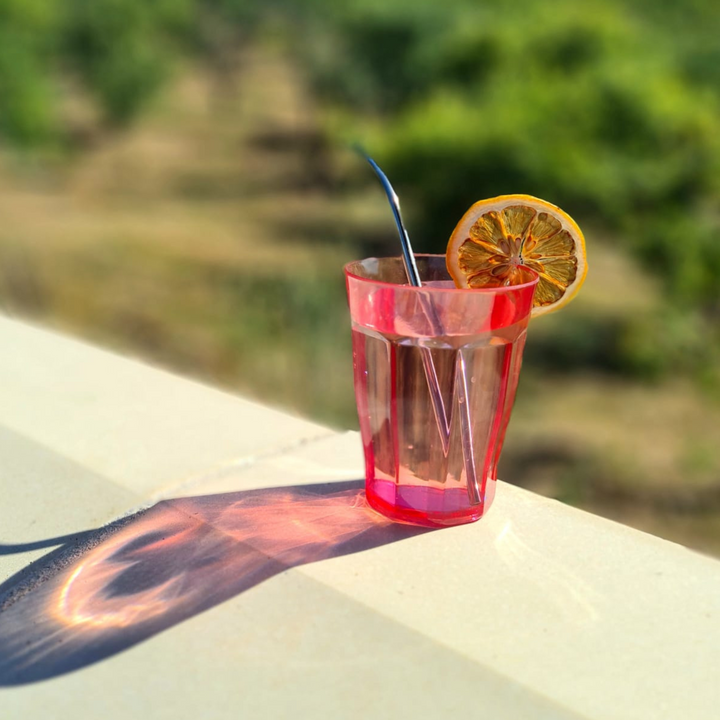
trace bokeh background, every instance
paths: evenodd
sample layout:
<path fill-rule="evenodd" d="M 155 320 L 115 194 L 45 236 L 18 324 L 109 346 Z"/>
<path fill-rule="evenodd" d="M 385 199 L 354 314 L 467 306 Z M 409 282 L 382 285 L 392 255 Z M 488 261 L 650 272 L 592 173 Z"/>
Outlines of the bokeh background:
<path fill-rule="evenodd" d="M 402 200 L 416 251 L 441 252 L 458 218 L 476 199 L 511 192 L 532 193 L 562 206 L 583 226 L 588 242 L 590 272 L 584 290 L 565 311 L 533 323 L 501 473 L 504 479 L 709 552 L 720 554 L 720 6 L 716 0 L 513 0 L 304 0 L 0 0 L 0 305 L 6 313 L 54 327 L 341 428 L 357 427 L 351 378 L 350 336 L 341 267 L 345 261 L 370 254 L 398 254 L 391 217 L 379 185 L 347 145 L 361 140 L 391 177 Z"/>

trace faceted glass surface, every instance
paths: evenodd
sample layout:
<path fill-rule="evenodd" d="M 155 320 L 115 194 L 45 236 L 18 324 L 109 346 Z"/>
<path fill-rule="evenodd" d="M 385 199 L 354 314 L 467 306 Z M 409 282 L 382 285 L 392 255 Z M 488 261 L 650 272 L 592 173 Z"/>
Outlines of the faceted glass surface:
<path fill-rule="evenodd" d="M 368 502 L 378 511 L 397 520 L 432 526 L 460 524 L 481 518 L 493 499 L 498 461 L 514 399 L 537 277 L 530 273 L 526 284 L 490 289 L 456 289 L 447 273 L 443 256 L 417 256 L 423 288 L 407 286 L 400 258 L 369 259 L 348 264 L 346 275 L 352 323 L 355 390 L 366 465 L 366 491 Z"/>

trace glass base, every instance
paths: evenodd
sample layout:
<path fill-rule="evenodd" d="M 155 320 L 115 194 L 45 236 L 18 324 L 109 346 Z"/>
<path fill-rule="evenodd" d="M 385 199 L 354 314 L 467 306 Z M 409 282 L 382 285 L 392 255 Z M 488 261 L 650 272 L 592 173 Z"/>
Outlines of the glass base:
<path fill-rule="evenodd" d="M 488 511 L 493 495 L 489 492 L 485 503 L 469 506 L 467 490 L 460 488 L 455 488 L 447 490 L 414 485 L 399 485 L 387 480 L 367 479 L 366 484 L 366 496 L 368 503 L 374 510 L 395 521 L 428 527 L 444 527 L 465 524 L 477 521 Z"/>

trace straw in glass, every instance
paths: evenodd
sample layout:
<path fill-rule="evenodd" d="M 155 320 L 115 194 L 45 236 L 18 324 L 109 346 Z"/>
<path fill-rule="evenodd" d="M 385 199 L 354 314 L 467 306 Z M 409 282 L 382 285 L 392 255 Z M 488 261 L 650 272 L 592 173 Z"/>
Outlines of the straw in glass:
<path fill-rule="evenodd" d="M 468 497 L 471 504 L 475 505 L 481 502 L 480 488 L 475 470 L 468 386 L 464 359 L 460 351 L 456 375 L 456 385 L 459 396 L 461 430 L 463 459 L 466 476 Z M 356 146 L 356 150 L 367 160 L 380 180 L 391 206 L 401 242 L 403 262 L 409 283 L 415 287 L 423 287 L 408 234 L 402 219 L 398 197 L 384 173 L 370 156 L 361 148 Z M 437 426 L 444 454 L 448 455 L 450 435 L 450 422 L 440 389 L 438 377 L 429 347 L 420 347 L 422 360 Z M 419 295 L 422 308 L 428 319 L 435 335 L 442 335 L 442 327 L 432 303 L 425 293 Z"/>

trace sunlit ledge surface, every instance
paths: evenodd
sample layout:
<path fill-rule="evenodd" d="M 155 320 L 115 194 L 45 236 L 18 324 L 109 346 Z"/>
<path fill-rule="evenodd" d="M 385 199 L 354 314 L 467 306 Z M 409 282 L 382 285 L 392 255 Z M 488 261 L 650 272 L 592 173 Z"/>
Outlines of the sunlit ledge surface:
<path fill-rule="evenodd" d="M 491 512 L 476 524 L 434 532 L 389 524 L 366 510 L 361 493 L 362 461 L 357 435 L 339 433 L 18 322 L 0 317 L 0 718 L 337 718 L 459 717 L 508 718 L 714 718 L 720 703 L 720 564 L 681 547 L 501 483 Z"/>

